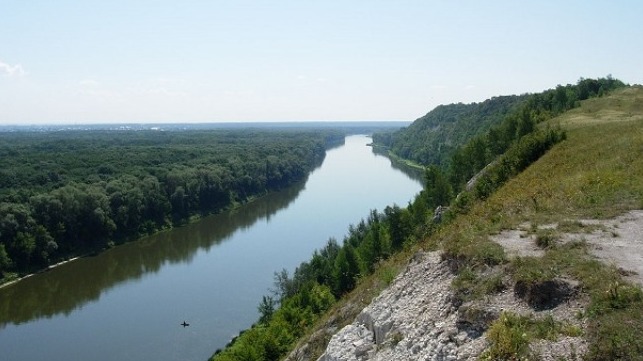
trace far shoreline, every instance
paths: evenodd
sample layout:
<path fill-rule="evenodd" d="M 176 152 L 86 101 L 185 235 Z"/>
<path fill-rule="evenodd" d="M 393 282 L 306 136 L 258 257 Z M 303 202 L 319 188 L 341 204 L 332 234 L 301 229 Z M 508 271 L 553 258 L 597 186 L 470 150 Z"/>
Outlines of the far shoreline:
<path fill-rule="evenodd" d="M 0 289 L 10 286 L 19 282 L 26 279 L 39 274 L 44 273 L 70 262 L 89 256 L 91 254 L 85 254 L 87 255 L 76 256 L 72 258 L 50 265 L 45 268 L 39 270 L 11 280 L 0 284 Z"/>

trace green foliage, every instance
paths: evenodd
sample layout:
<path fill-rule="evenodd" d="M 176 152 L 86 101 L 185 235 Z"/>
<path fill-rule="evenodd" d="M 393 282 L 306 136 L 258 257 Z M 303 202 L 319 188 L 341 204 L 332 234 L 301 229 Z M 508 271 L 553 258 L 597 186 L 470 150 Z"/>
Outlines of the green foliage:
<path fill-rule="evenodd" d="M 335 131 L 276 131 L 219 130 L 215 131 L 93 131 L 0 133 L 0 245 L 5 249 L 0 264 L 0 272 L 26 273 L 78 254 L 97 250 L 162 229 L 170 225 L 187 222 L 192 216 L 215 213 L 271 191 L 281 189 L 304 179 L 324 159 L 326 147 L 343 139 L 343 134 Z"/>
<path fill-rule="evenodd" d="M 403 158 L 425 165 L 433 164 L 444 165 L 448 162 L 454 150 L 467 142 L 475 135 L 485 132 L 491 126 L 500 122 L 504 116 L 512 111 L 525 100 L 527 96 L 499 96 L 480 103 L 441 105 L 417 120 L 410 126 L 394 133 L 380 134 L 375 134 L 373 138 L 375 143 L 389 147 L 393 153 Z"/>
<path fill-rule="evenodd" d="M 444 241 L 442 246 L 444 250 L 443 257 L 456 263 L 458 267 L 466 264 L 476 266 L 487 265 L 491 266 L 506 263 L 506 256 L 504 250 L 500 245 L 484 237 L 473 237 L 463 234 L 458 234 Z"/>
<path fill-rule="evenodd" d="M 336 295 L 341 295 L 351 290 L 355 287 L 358 278 L 360 274 L 359 260 L 354 248 L 349 244 L 345 244 L 345 246 L 341 248 L 335 261 L 332 273 L 333 285 L 333 290 Z"/>
<path fill-rule="evenodd" d="M 387 286 L 391 284 L 397 275 L 397 271 L 393 268 L 389 267 L 385 267 L 385 268 L 380 269 L 379 273 L 380 279 Z"/>
<path fill-rule="evenodd" d="M 11 265 L 11 260 L 7 252 L 4 244 L 0 244 L 0 270 L 9 268 Z"/>
<path fill-rule="evenodd" d="M 503 312 L 497 320 L 491 325 L 486 334 L 486 338 L 491 344 L 489 348 L 481 355 L 481 360 L 512 360 L 525 359 L 529 358 L 530 354 L 528 345 L 531 340 L 538 339 L 543 339 L 555 341 L 559 335 L 572 336 L 579 336 L 580 332 L 578 328 L 565 323 L 555 321 L 551 315 L 538 319 L 514 314 L 510 312 Z"/>
<path fill-rule="evenodd" d="M 626 308 L 614 310 L 601 316 L 600 319 L 593 322 L 589 329 L 590 348 L 586 358 L 589 360 L 605 361 L 610 360 L 643 360 L 643 314 L 643 303 L 639 301 Z"/>
<path fill-rule="evenodd" d="M 527 326 L 525 318 L 507 312 L 503 312 L 497 321 L 494 322 L 487 331 L 486 336 L 491 345 L 481 356 L 481 360 L 514 360 L 523 358 L 528 356 L 528 347 L 529 341 L 527 333 Z"/>
<path fill-rule="evenodd" d="M 530 166 L 555 144 L 566 138 L 561 129 L 541 127 L 539 123 L 578 105 L 578 87 L 596 83 L 582 79 L 577 86 L 566 86 L 536 94 L 485 102 L 488 113 L 483 115 L 469 114 L 468 120 L 486 118 L 487 124 L 478 127 L 464 121 L 465 126 L 476 130 L 463 132 L 456 142 L 441 133 L 441 129 L 457 129 L 458 114 L 465 114 L 475 107 L 461 105 L 438 107 L 423 120 L 401 132 L 374 136 L 374 142 L 387 145 L 396 155 L 415 160 L 437 157 L 429 163 L 437 165 L 426 169 L 426 189 L 405 209 L 388 206 L 382 214 L 372 211 L 367 219 L 350 226 L 348 234 L 341 245 L 331 238 L 324 248 L 314 253 L 310 261 L 302 263 L 290 279 L 286 274 L 281 279 L 289 297 L 282 299 L 281 308 L 274 313 L 268 324 L 279 325 L 280 334 L 264 338 L 268 340 L 280 340 L 277 345 L 292 343 L 292 324 L 304 330 L 316 316 L 313 310 L 286 307 L 290 299 L 307 300 L 311 283 L 318 285 L 339 298 L 357 287 L 359 279 L 375 272 L 378 281 L 391 282 L 394 277 L 387 266 L 378 267 L 381 262 L 413 240 L 440 229 L 431 219 L 434 207 L 451 203 L 444 219 L 447 224 L 460 214 L 478 210 L 479 200 L 487 198 L 510 179 Z M 445 256 L 460 272 L 453 286 L 462 299 L 471 299 L 498 292 L 505 288 L 503 274 L 493 273 L 480 275 L 476 271 L 507 262 L 503 248 L 487 238 L 487 233 L 472 228 L 480 226 L 467 223 L 440 238 Z M 583 287 L 599 289 L 602 281 L 613 279 L 614 275 L 603 271 L 597 261 L 583 258 L 584 247 L 573 244 L 548 248 L 546 259 L 518 258 L 507 267 L 517 280 L 534 283 L 566 274 L 581 281 Z M 560 334 L 576 336 L 581 332 L 578 328 L 546 318 L 537 320 L 505 313 L 489 330 L 492 347 L 484 356 L 488 359 L 514 359 L 528 354 L 528 341 L 537 338 L 553 339 Z M 627 310 L 639 299 L 627 292 L 618 292 L 614 302 L 624 304 L 625 308 L 602 313 L 610 315 Z M 246 342 L 241 347 L 236 343 L 226 349 L 219 360 L 241 359 L 242 351 L 234 359 L 234 350 L 255 348 Z M 254 353 L 265 360 L 266 348 L 275 349 L 274 343 L 248 336 L 248 340 L 262 346 Z M 595 81 L 604 89 L 601 94 L 624 84 L 609 77 Z M 453 198 L 452 193 L 461 191 L 468 180 L 486 166 L 475 186 Z M 584 97 L 600 95 L 593 87 Z M 434 135 L 438 139 L 436 144 L 428 144 Z M 592 298 L 600 299 L 598 291 Z M 265 327 L 255 326 L 251 331 Z"/>
<path fill-rule="evenodd" d="M 476 299 L 479 299 L 487 295 L 491 295 L 500 292 L 506 288 L 503 282 L 502 275 L 498 274 L 494 274 L 478 275 L 475 269 L 468 265 L 461 268 L 457 276 L 452 283 L 451 287 L 454 289 L 456 296 L 459 300 L 464 302 Z"/>
<path fill-rule="evenodd" d="M 495 97 L 480 103 L 441 105 L 415 121 L 408 127 L 393 133 L 375 134 L 373 138 L 376 144 L 387 147 L 397 156 L 425 165 L 437 165 L 443 168 L 453 167 L 454 184 L 462 184 L 476 173 L 467 173 L 467 169 L 482 169 L 493 157 L 503 153 L 513 141 L 533 131 L 538 123 L 562 113 L 577 106 L 581 100 L 603 95 L 612 90 L 625 86 L 624 82 L 608 77 L 597 79 L 580 79 L 576 85 L 560 86 L 540 93 L 528 95 Z M 462 162 L 467 162 L 466 166 L 459 168 Z"/>
<path fill-rule="evenodd" d="M 529 134 L 522 137 L 514 143 L 510 148 L 485 170 L 475 184 L 474 192 L 477 198 L 486 198 L 509 179 L 522 171 L 539 158 L 555 144 L 565 139 L 565 134 L 562 130 L 549 128 L 545 130 L 536 130 Z"/>
<path fill-rule="evenodd" d="M 399 250 L 411 233 L 413 226 L 411 222 L 411 218 L 408 210 L 403 209 L 396 205 L 392 206 L 387 206 L 384 211 L 386 219 L 385 225 L 388 225 L 387 233 L 391 243 L 392 250 Z"/>
<path fill-rule="evenodd" d="M 633 305 L 638 304 L 643 305 L 643 291 L 638 287 L 617 281 L 613 281 L 603 288 L 603 292 L 593 293 L 592 304 L 589 310 L 590 314 L 599 315 L 611 312 L 617 310 L 626 309 Z"/>
<path fill-rule="evenodd" d="M 453 195 L 452 187 L 451 187 L 445 174 L 436 166 L 432 165 L 427 167 L 425 173 L 425 186 L 421 196 L 426 197 L 426 205 L 430 210 L 435 208 L 438 206 L 447 206 L 451 202 Z"/>
<path fill-rule="evenodd" d="M 235 338 L 225 349 L 214 354 L 210 360 L 278 360 L 285 355 L 292 345 L 335 301 L 330 289 L 315 282 L 302 287 L 294 296 L 283 299 L 280 308 L 273 312 L 271 316 Z M 262 306 L 268 298 L 264 297 Z"/>
<path fill-rule="evenodd" d="M 263 296 L 262 301 L 258 307 L 258 312 L 259 310 L 260 316 L 259 323 L 263 324 L 267 324 L 272 317 L 276 307 L 276 303 L 272 297 L 268 296 Z"/>
<path fill-rule="evenodd" d="M 603 95 L 609 91 L 625 86 L 623 82 L 609 77 L 598 79 L 580 79 L 576 85 L 560 86 L 540 93 L 515 97 L 501 97 L 493 98 L 482 103 L 468 105 L 458 104 L 438 107 L 424 117 L 417 120 L 410 126 L 395 133 L 383 135 L 374 135 L 374 142 L 380 145 L 388 146 L 395 155 L 426 165 L 437 165 L 443 169 L 448 169 L 447 175 L 453 191 L 460 191 L 470 179 L 500 155 L 504 155 L 501 164 L 495 163 L 493 173 L 478 180 L 475 191 L 478 198 L 484 198 L 510 177 L 521 171 L 547 151 L 550 147 L 565 138 L 565 133 L 558 129 L 538 130 L 538 124 L 578 105 L 580 100 Z"/>

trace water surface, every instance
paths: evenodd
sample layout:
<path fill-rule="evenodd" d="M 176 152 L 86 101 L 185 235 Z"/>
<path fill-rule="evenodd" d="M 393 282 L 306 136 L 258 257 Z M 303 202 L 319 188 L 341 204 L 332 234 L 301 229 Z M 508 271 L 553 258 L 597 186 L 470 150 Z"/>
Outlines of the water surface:
<path fill-rule="evenodd" d="M 309 259 L 313 250 L 324 246 L 330 236 L 342 240 L 349 226 L 366 217 L 370 209 L 379 209 L 394 204 L 405 206 L 421 188 L 418 178 L 392 165 L 388 158 L 374 154 L 366 145 L 371 140 L 364 136 L 349 136 L 344 145 L 329 151 L 321 167 L 314 171 L 306 182 L 260 199 L 235 211 L 205 218 L 199 222 L 116 247 L 98 255 L 77 260 L 0 289 L 0 350 L 2 360 L 205 360 L 218 348 L 222 347 L 241 330 L 249 327 L 258 318 L 257 305 L 273 284 L 273 273 L 284 268 L 292 272 L 297 265 Z M 179 326 L 184 320 L 190 323 L 190 327 Z"/>

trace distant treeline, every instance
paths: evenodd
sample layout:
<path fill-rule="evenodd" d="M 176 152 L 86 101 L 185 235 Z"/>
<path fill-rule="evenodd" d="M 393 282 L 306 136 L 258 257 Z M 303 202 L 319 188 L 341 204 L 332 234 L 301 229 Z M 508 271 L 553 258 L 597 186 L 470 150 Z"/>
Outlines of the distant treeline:
<path fill-rule="evenodd" d="M 258 308 L 261 314 L 259 322 L 236 338 L 223 350 L 218 350 L 210 360 L 217 361 L 252 360 L 280 360 L 320 317 L 341 297 L 355 288 L 360 278 L 375 272 L 380 262 L 403 248 L 406 244 L 422 239 L 459 213 L 466 213 L 474 200 L 484 198 L 539 158 L 551 147 L 566 137 L 562 130 L 550 127 L 542 129 L 538 124 L 578 105 L 578 99 L 601 95 L 610 90 L 624 86 L 622 82 L 609 78 L 595 80 L 581 79 L 577 85 L 559 86 L 555 89 L 523 97 L 520 103 L 487 130 L 469 137 L 467 142 L 454 150 L 450 159 L 440 166 L 432 164 L 426 170 L 424 190 L 405 208 L 389 205 L 382 214 L 372 210 L 366 221 L 360 221 L 357 226 L 350 226 L 348 234 L 341 245 L 331 238 L 323 249 L 315 252 L 310 260 L 301 264 L 290 277 L 285 270 L 275 274 L 275 296 L 264 296 Z M 461 261 L 467 259 L 482 264 L 496 264 L 500 259 L 492 252 L 455 246 L 445 249 L 445 255 Z M 466 190 L 467 180 L 491 163 L 473 186 Z M 444 213 L 433 211 L 439 206 L 446 206 Z M 474 118 L 479 118 L 478 114 L 469 114 Z"/>
<path fill-rule="evenodd" d="M 302 180 L 323 161 L 327 147 L 343 142 L 344 135 L 338 131 L 252 130 L 219 130 L 215 131 L 97 131 L 0 133 L 0 276 L 33 271 L 70 256 L 99 249 L 187 221 L 191 216 L 215 213 L 270 191 L 281 189 Z"/>

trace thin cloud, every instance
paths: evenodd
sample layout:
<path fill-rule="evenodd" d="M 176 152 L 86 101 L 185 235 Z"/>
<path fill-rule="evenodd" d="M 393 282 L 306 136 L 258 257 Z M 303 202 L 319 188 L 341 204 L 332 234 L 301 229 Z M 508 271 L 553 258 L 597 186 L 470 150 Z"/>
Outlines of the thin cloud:
<path fill-rule="evenodd" d="M 0 61 L 0 74 L 4 75 L 6 77 L 17 77 L 24 76 L 26 73 L 21 64 L 11 65 L 6 63 L 2 61 Z"/>

